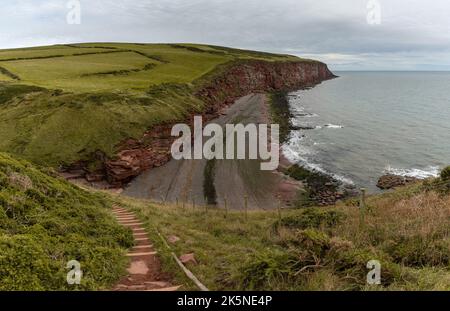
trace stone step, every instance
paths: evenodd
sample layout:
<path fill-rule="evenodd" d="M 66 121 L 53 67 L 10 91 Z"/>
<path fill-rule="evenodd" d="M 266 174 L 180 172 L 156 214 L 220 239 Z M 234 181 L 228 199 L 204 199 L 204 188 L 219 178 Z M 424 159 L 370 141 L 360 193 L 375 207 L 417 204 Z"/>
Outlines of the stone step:
<path fill-rule="evenodd" d="M 119 221 L 120 224 L 125 225 L 143 225 L 143 223 L 134 221 L 135 222 L 131 221 L 123 221 L 121 222 Z"/>
<path fill-rule="evenodd" d="M 143 228 L 135 228 L 131 230 L 134 232 L 143 232 L 147 231 Z"/>
<path fill-rule="evenodd" d="M 144 285 L 130 285 L 129 287 L 128 285 L 126 289 L 132 291 L 141 291 L 146 290 L 147 287 Z"/>
<path fill-rule="evenodd" d="M 147 236 L 149 235 L 145 232 L 141 232 L 143 233 L 133 233 L 133 236 L 138 237 Z"/>
<path fill-rule="evenodd" d="M 149 285 L 128 285 L 120 284 L 116 286 L 115 290 L 120 291 L 156 291 L 167 292 L 180 290 L 181 286 L 168 286 L 161 288 L 151 288 L 155 285 L 147 284 Z"/>
<path fill-rule="evenodd" d="M 158 291 L 165 292 L 176 291 L 180 289 L 182 287 L 180 286 L 174 286 L 172 287 L 168 287 L 155 289 L 145 290 L 148 291 Z"/>
<path fill-rule="evenodd" d="M 158 253 L 155 251 L 151 251 L 153 252 L 147 252 L 133 253 L 129 253 L 128 252 L 127 257 L 133 257 L 150 256 L 155 255 Z"/>
<path fill-rule="evenodd" d="M 116 214 L 134 214 L 132 212 L 126 211 L 117 211 L 113 210 L 113 213 Z"/>
<path fill-rule="evenodd" d="M 153 245 L 151 244 L 147 244 L 149 245 L 138 245 L 133 247 L 133 249 L 142 249 L 149 248 L 153 248 Z"/>
<path fill-rule="evenodd" d="M 165 288 L 170 287 L 170 283 L 166 282 L 156 281 L 153 281 L 149 282 L 144 282 L 145 285 L 154 286 L 160 288 Z"/>
<path fill-rule="evenodd" d="M 124 218 L 131 217 L 135 217 L 135 215 L 133 214 L 116 214 L 115 217 L 118 218 Z"/>
<path fill-rule="evenodd" d="M 124 223 L 129 222 L 139 222 L 140 220 L 136 218 L 132 218 L 134 219 L 118 219 L 119 222 L 126 222 Z"/>
<path fill-rule="evenodd" d="M 123 209 L 113 209 L 113 212 L 120 212 L 118 213 L 123 212 L 121 213 L 125 212 L 129 212 L 127 210 Z"/>
<path fill-rule="evenodd" d="M 116 219 L 119 221 L 136 220 L 134 221 L 138 220 L 134 217 L 118 217 Z"/>
<path fill-rule="evenodd" d="M 148 237 L 143 237 L 145 238 L 136 238 L 135 241 L 148 241 L 149 240 Z"/>

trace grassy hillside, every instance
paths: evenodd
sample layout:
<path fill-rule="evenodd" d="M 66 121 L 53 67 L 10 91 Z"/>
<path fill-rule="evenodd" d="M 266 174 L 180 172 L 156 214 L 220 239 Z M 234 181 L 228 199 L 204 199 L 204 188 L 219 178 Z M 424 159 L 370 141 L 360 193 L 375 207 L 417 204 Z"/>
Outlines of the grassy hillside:
<path fill-rule="evenodd" d="M 199 86 L 207 81 L 226 64 L 247 59 L 257 59 L 267 61 L 300 61 L 297 57 L 211 46 L 184 44 L 128 44 L 95 43 L 91 44 L 61 45 L 26 49 L 0 50 L 0 151 L 9 152 L 40 164 L 55 166 L 85 158 L 99 149 L 112 156 L 116 144 L 128 137 L 140 138 L 144 131 L 156 124 L 183 119 L 188 113 L 202 111 L 204 103 L 193 95 Z"/>
<path fill-rule="evenodd" d="M 37 168 L 25 161 L 16 160 L 0 152 L 0 290 L 71 290 L 78 289 L 87 290 L 109 288 L 125 271 L 127 260 L 124 255 L 126 250 L 132 243 L 131 231 L 124 229 L 116 223 L 110 211 L 111 202 L 102 195 L 89 193 L 62 180 L 50 176 L 51 171 Z M 70 271 L 65 267 L 70 260 L 79 260 L 84 274 L 81 285 L 69 286 L 66 281 L 66 274 Z"/>
<path fill-rule="evenodd" d="M 372 197 L 367 200 L 368 209 L 363 221 L 354 200 L 343 202 L 334 207 L 276 211 L 249 211 L 247 215 L 242 212 L 228 211 L 203 207 L 159 205 L 101 192 L 83 190 L 53 176 L 52 170 L 38 168 L 26 161 L 16 160 L 0 152 L 0 290 L 41 290 L 108 289 L 123 275 L 127 262 L 124 250 L 132 245 L 132 234 L 115 222 L 110 209 L 114 202 L 135 212 L 145 225 L 162 261 L 163 269 L 176 278 L 175 282 L 185 289 L 196 289 L 175 264 L 169 252 L 174 251 L 178 256 L 193 252 L 199 264 L 188 266 L 208 288 L 216 290 L 450 290 L 450 167 L 442 174 L 442 178 Z M 81 285 L 73 287 L 66 284 L 67 262 L 74 259 L 80 261 L 84 274 Z M 371 260 L 378 260 L 381 264 L 382 285 L 366 285 L 367 263 Z M 159 233 L 168 240 L 172 234 L 180 238 L 169 250 L 160 238 Z"/>
<path fill-rule="evenodd" d="M 119 44 L 95 43 L 64 46 L 52 46 L 28 49 L 6 50 L 0 51 L 0 66 L 18 76 L 21 82 L 28 85 L 35 85 L 52 89 L 60 89 L 73 92 L 120 92 L 145 93 L 151 85 L 158 85 L 164 83 L 192 83 L 221 64 L 238 59 L 259 59 L 269 61 L 277 61 L 300 60 L 291 56 L 199 45 L 159 44 Z"/>
<path fill-rule="evenodd" d="M 194 252 L 198 262 L 198 266 L 189 266 L 192 270 L 210 289 L 219 290 L 450 290 L 450 179 L 432 181 L 369 198 L 367 215 L 362 223 L 356 201 L 340 202 L 336 207 L 283 210 L 280 219 L 277 211 L 269 212 L 259 211 L 249 212 L 247 217 L 241 212 L 234 212 L 190 206 L 163 206 L 122 198 L 117 199 L 138 213 L 152 233 L 157 229 L 167 238 L 173 234 L 181 239 L 172 247 L 178 255 Z M 378 260 L 381 264 L 382 284 L 378 286 L 366 285 L 366 278 L 369 271 L 366 266 L 370 260 Z M 177 271 L 170 257 L 166 253 L 164 266 L 176 275 Z M 165 246 L 159 242 L 160 253 L 164 254 Z"/>

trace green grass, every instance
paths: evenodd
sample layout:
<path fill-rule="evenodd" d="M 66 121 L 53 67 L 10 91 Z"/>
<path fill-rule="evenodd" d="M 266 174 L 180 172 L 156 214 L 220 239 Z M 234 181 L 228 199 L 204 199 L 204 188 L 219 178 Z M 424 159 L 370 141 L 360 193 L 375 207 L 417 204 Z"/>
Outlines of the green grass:
<path fill-rule="evenodd" d="M 117 224 L 110 210 L 112 202 L 103 195 L 88 192 L 52 176 L 52 171 L 35 167 L 28 162 L 14 159 L 4 153 L 0 153 L 0 290 L 94 290 L 110 288 L 124 273 L 128 262 L 124 255 L 127 248 L 132 245 L 132 232 Z M 80 285 L 69 286 L 66 281 L 66 276 L 69 271 L 66 266 L 70 260 L 80 261 L 83 277 Z"/>
<path fill-rule="evenodd" d="M 206 104 L 195 96 L 196 91 L 233 63 L 254 59 L 269 61 L 302 61 L 296 57 L 202 45 L 184 44 L 173 45 L 167 44 L 91 43 L 89 44 L 64 45 L 0 51 L 0 103 L 0 150 L 28 159 L 36 163 L 55 167 L 81 160 L 89 160 L 91 155 L 98 150 L 109 156 L 114 155 L 117 144 L 127 138 L 140 139 L 145 131 L 155 125 L 165 122 L 183 121 L 191 112 L 201 112 Z"/>
<path fill-rule="evenodd" d="M 403 188 L 396 191 L 369 197 L 367 201 L 367 211 L 363 220 L 354 200 L 340 203 L 334 207 L 283 210 L 280 216 L 277 211 L 249 211 L 246 217 L 243 212 L 209 207 L 162 205 L 97 191 L 82 189 L 56 177 L 54 171 L 37 167 L 26 161 L 14 159 L 0 152 L 0 290 L 94 290 L 111 288 L 125 272 L 126 264 L 125 249 L 132 245 L 132 233 L 116 224 L 110 209 L 113 203 L 135 212 L 146 228 L 162 262 L 162 270 L 172 275 L 174 284 L 181 284 L 185 290 L 197 289 L 175 263 L 171 255 L 172 251 L 179 255 L 193 252 L 199 264 L 187 266 L 210 290 L 450 290 L 450 235 L 448 230 L 450 215 L 450 195 L 447 180 L 439 179 Z M 80 262 L 84 275 L 81 285 L 73 287 L 66 284 L 67 262 L 74 259 Z M 367 265 L 369 260 L 380 260 L 382 284 L 377 286 L 366 285 Z M 173 234 L 181 239 L 168 248 L 158 234 L 167 239 Z"/>
<path fill-rule="evenodd" d="M 283 56 L 250 51 L 228 49 L 198 45 L 136 44 L 125 44 L 97 43 L 66 46 L 56 46 L 39 49 L 28 49 L 0 51 L 0 62 L 1 66 L 22 78 L 23 83 L 50 88 L 59 88 L 73 92 L 144 92 L 151 85 L 166 83 L 190 83 L 213 70 L 219 65 L 237 59 L 259 59 L 269 61 L 279 61 L 300 60 L 292 56 Z M 121 76 L 90 77 L 85 75 L 99 72 L 136 69 L 142 67 L 149 63 L 153 63 L 157 66 L 148 72 L 139 72 Z M 74 56 L 74 54 L 99 53 Z"/>
<path fill-rule="evenodd" d="M 153 61 L 134 53 L 128 52 L 119 53 L 97 54 L 78 56 L 69 56 L 65 57 L 30 60 L 14 61 L 2 63 L 5 68 L 19 76 L 24 82 L 49 88 L 59 88 L 72 91 L 90 91 L 111 90 L 114 86 L 115 76 L 107 77 L 84 78 L 83 75 L 86 75 L 108 71 L 138 69 L 143 67 L 149 63 L 153 63 Z M 108 82 L 112 82 L 111 86 Z M 129 81 L 124 81 L 125 84 Z"/>
<path fill-rule="evenodd" d="M 140 138 L 143 132 L 148 128 L 159 123 L 172 120 L 183 120 L 189 111 L 201 111 L 203 103 L 192 95 L 185 86 L 166 85 L 153 90 L 154 94 L 141 98 L 108 93 L 104 94 L 76 94 L 66 93 L 55 97 L 53 92 L 46 91 L 36 92 L 36 88 L 24 86 L 20 87 L 8 85 L 4 87 L 0 86 L 0 98 L 13 98 L 6 103 L 0 104 L 0 149 L 25 158 L 42 165 L 55 166 L 65 163 L 69 164 L 81 158 L 87 158 L 95 151 L 100 150 L 109 155 L 114 155 L 114 146 L 123 139 L 130 137 Z"/>
<path fill-rule="evenodd" d="M 99 48 L 89 49 L 85 49 L 73 48 L 65 46 L 54 46 L 52 47 L 32 48 L 22 49 L 0 50 L 0 62 L 4 62 L 10 60 L 20 59 L 39 58 L 59 56 L 67 56 L 76 54 L 85 53 L 104 52 L 111 51 L 108 49 Z"/>
<path fill-rule="evenodd" d="M 189 266 L 196 276 L 211 290 L 450 290 L 450 252 L 448 224 L 450 217 L 450 195 L 438 193 L 419 184 L 389 193 L 371 197 L 367 200 L 368 210 L 362 226 L 359 212 L 353 201 L 341 203 L 335 207 L 283 210 L 280 223 L 277 211 L 249 211 L 247 221 L 243 212 L 227 211 L 211 208 L 206 212 L 204 207 L 197 206 L 194 211 L 191 206 L 184 207 L 169 205 L 162 206 L 148 202 L 119 197 L 116 199 L 137 213 L 150 232 L 154 232 L 154 241 L 163 259 L 163 267 L 188 288 L 195 289 L 194 285 L 187 281 L 156 234 L 157 229 L 166 239 L 172 235 L 180 237 L 180 241 L 170 246 L 177 255 L 194 252 L 199 264 Z M 366 285 L 366 277 L 369 270 L 365 267 L 370 260 L 380 260 L 382 282 L 380 286 Z"/>

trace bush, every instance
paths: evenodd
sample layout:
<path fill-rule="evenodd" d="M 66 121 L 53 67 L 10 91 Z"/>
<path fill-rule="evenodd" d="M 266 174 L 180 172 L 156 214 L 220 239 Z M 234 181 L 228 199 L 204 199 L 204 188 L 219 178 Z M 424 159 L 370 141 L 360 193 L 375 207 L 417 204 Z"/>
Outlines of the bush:
<path fill-rule="evenodd" d="M 331 228 L 335 226 L 343 220 L 345 216 L 343 213 L 336 210 L 327 210 L 319 208 L 307 208 L 299 215 L 290 216 L 282 218 L 280 225 L 289 228 L 303 229 L 312 228 L 319 228 L 323 227 L 327 228 Z M 275 225 L 279 224 L 277 221 Z"/>
<path fill-rule="evenodd" d="M 418 267 L 420 268 L 425 266 L 436 267 L 440 266 L 445 267 L 450 266 L 450 239 L 434 240 L 427 239 L 417 235 L 418 236 L 396 238 L 396 241 L 391 241 L 383 246 L 384 251 L 392 256 L 394 262 L 411 267 Z"/>
<path fill-rule="evenodd" d="M 294 257 L 284 252 L 270 251 L 259 253 L 257 253 L 249 258 L 244 264 L 240 270 L 239 276 L 238 276 L 241 289 L 246 290 L 266 290 L 273 287 L 274 284 L 279 284 L 279 286 L 283 286 L 287 284 L 289 279 L 294 276 L 294 267 L 297 263 L 297 259 Z"/>
<path fill-rule="evenodd" d="M 446 181 L 450 181 L 450 166 L 448 166 L 442 170 L 440 176 L 442 180 Z"/>

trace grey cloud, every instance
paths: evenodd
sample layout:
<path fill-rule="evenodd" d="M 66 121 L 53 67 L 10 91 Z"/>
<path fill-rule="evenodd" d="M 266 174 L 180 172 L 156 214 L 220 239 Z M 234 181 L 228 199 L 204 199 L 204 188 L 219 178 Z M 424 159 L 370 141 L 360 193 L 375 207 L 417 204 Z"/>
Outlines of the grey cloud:
<path fill-rule="evenodd" d="M 3 0 L 2 15 L 6 17 L 0 20 L 0 47 L 9 47 L 70 42 L 101 41 L 142 42 L 196 42 L 288 53 L 324 60 L 334 69 L 381 69 L 385 68 L 400 69 L 447 69 L 450 64 L 450 21 L 448 17 L 450 2 L 443 0 L 428 1 L 422 0 L 379 0 L 381 5 L 382 21 L 380 25 L 367 25 L 367 0 L 349 0 L 345 1 L 281 0 L 276 1 L 260 0 L 108 0 L 82 0 L 82 25 L 67 25 L 65 21 L 67 0 L 25 0 L 17 1 Z"/>

